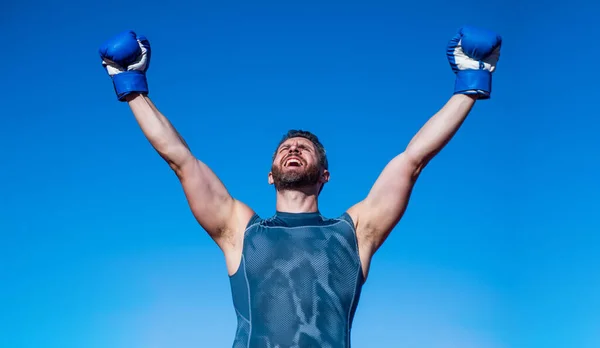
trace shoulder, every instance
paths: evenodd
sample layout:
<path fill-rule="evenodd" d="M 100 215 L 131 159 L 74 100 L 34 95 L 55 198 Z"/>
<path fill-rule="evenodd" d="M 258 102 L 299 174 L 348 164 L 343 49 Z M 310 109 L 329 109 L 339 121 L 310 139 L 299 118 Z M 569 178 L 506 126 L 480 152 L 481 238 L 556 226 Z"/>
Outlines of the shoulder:
<path fill-rule="evenodd" d="M 358 228 L 360 211 L 361 207 L 364 203 L 360 202 L 351 207 L 345 212 L 341 216 L 346 216 L 349 221 L 356 230 Z"/>
<path fill-rule="evenodd" d="M 246 225 L 246 229 L 252 226 L 260 223 L 266 220 L 257 214 L 259 213 L 253 213 Z"/>
<path fill-rule="evenodd" d="M 356 226 L 357 225 L 355 225 L 353 216 L 348 212 L 346 211 L 337 217 L 333 219 L 330 219 L 333 221 L 343 223 L 349 225 L 354 231 Z"/>

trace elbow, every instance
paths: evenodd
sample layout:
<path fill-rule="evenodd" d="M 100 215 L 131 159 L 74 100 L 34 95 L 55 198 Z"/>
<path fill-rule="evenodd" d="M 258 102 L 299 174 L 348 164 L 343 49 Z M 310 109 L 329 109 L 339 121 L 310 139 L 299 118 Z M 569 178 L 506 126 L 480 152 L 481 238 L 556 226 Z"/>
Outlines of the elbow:
<path fill-rule="evenodd" d="M 178 176 L 182 175 L 189 163 L 191 163 L 194 158 L 190 151 L 186 148 L 181 146 L 174 146 L 166 145 L 164 146 L 156 146 L 155 148 L 161 157 L 166 161 L 169 166 Z"/>
<path fill-rule="evenodd" d="M 433 157 L 434 156 L 427 156 L 420 153 L 416 151 L 412 151 L 409 147 L 402 155 L 405 167 L 409 173 L 414 182 L 416 180 L 422 171 Z"/>

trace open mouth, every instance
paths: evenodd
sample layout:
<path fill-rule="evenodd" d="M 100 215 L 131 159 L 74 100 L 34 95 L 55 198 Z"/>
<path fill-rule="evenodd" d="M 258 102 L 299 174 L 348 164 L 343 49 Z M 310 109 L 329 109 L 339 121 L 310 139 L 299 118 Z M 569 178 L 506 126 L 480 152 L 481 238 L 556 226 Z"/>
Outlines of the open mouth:
<path fill-rule="evenodd" d="M 291 157 L 293 158 L 288 158 L 284 164 L 285 167 L 298 167 L 302 166 L 302 162 L 297 158 L 295 158 Z"/>

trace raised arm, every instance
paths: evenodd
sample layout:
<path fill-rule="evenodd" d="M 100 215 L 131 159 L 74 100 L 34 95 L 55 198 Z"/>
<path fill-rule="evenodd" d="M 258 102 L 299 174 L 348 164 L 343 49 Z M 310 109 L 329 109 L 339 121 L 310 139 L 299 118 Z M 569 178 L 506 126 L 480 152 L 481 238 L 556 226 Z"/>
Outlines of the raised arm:
<path fill-rule="evenodd" d="M 229 269 L 237 265 L 236 259 L 241 252 L 241 233 L 254 212 L 251 209 L 231 196 L 219 179 L 207 165 L 195 158 L 186 143 L 166 117 L 155 106 L 148 97 L 148 87 L 146 75 L 150 60 L 151 46 L 145 37 L 136 35 L 133 31 L 125 31 L 106 41 L 99 49 L 102 63 L 111 78 L 119 101 L 128 103 L 141 129 L 153 147 L 171 167 L 180 181 L 193 214 L 199 223 L 226 254 Z"/>
<path fill-rule="evenodd" d="M 401 218 L 407 207 L 412 190 L 421 172 L 433 157 L 451 140 L 466 118 L 475 103 L 476 96 L 460 95 L 454 95 L 414 136 L 405 150 L 390 161 L 383 170 L 372 187 L 367 197 L 349 210 L 355 221 L 362 240 L 361 246 L 372 255 L 380 247 L 391 231 Z"/>
<path fill-rule="evenodd" d="M 169 165 L 180 180 L 182 186 L 192 212 L 199 223 L 209 234 L 222 249 L 229 246 L 235 233 L 240 232 L 251 217 L 253 213 L 249 207 L 233 198 L 220 180 L 206 164 L 195 158 L 184 140 L 166 117 L 157 109 L 148 96 L 139 94 L 131 94 L 126 98 L 137 121 L 146 137 L 154 148 Z"/>
<path fill-rule="evenodd" d="M 450 63 L 457 76 L 454 94 L 444 106 L 423 125 L 404 150 L 387 164 L 365 199 L 348 210 L 356 225 L 362 261 L 368 266 L 371 257 L 384 242 L 392 230 L 402 217 L 407 207 L 412 190 L 421 172 L 426 166 L 445 146 L 454 136 L 470 112 L 477 99 L 489 99 L 491 91 L 491 76 L 499 56 L 501 38 L 494 33 L 482 29 L 465 27 L 449 42 L 448 55 Z"/>

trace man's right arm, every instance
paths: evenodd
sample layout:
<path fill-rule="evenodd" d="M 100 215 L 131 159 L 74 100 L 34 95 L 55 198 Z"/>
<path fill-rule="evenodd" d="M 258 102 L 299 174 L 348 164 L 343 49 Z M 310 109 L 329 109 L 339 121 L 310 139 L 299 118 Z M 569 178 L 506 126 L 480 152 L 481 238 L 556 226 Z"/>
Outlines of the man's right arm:
<path fill-rule="evenodd" d="M 178 177 L 180 181 L 192 212 L 196 219 L 223 251 L 240 248 L 241 241 L 239 237 L 254 212 L 249 207 L 233 198 L 220 180 L 206 164 L 195 158 L 184 140 L 170 122 L 156 107 L 146 94 L 132 94 L 126 99 L 136 119 L 144 134 L 154 148 L 169 165 Z"/>

